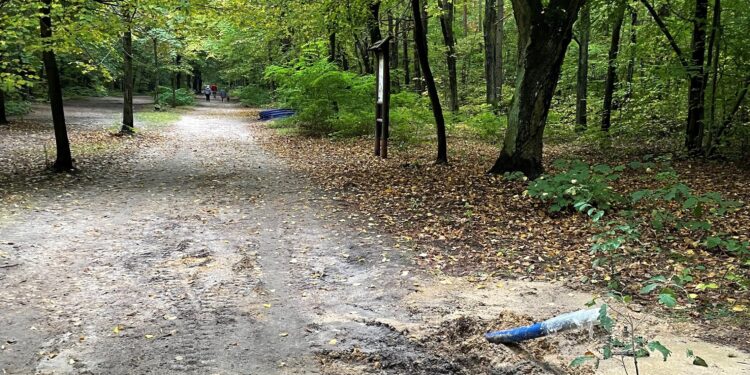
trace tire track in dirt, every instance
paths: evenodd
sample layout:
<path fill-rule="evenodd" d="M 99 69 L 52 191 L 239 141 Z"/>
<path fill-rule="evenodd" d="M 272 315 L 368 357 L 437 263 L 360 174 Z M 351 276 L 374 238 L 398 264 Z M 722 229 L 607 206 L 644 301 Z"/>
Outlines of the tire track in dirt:
<path fill-rule="evenodd" d="M 34 190 L 37 207 L 17 216 L 13 222 L 0 224 L 0 261 L 18 265 L 0 269 L 0 373 L 21 374 L 389 374 L 560 373 L 571 357 L 583 351 L 581 334 L 561 335 L 514 349 L 487 345 L 480 334 L 488 329 L 531 321 L 530 315 L 497 313 L 529 307 L 529 314 L 546 317 L 565 311 L 590 298 L 555 286 L 518 283 L 512 288 L 475 291 L 475 286 L 454 280 L 453 288 L 413 267 L 411 250 L 392 247 L 389 238 L 353 219 L 349 208 L 319 190 L 266 153 L 248 119 L 247 109 L 202 103 L 165 134 L 167 141 L 143 150 L 126 165 L 114 165 L 111 174 L 71 178 L 66 191 Z M 568 304 L 555 303 L 563 294 Z"/>

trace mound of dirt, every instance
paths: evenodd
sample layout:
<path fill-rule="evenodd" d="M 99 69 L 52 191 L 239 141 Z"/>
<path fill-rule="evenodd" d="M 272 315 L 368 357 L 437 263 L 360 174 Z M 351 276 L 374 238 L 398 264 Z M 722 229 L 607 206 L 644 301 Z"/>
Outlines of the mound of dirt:
<path fill-rule="evenodd" d="M 379 374 L 527 374 L 537 375 L 558 374 L 591 374 L 591 368 L 569 368 L 566 363 L 550 361 L 560 350 L 584 339 L 580 333 L 563 334 L 519 344 L 507 345 L 491 345 L 482 337 L 487 331 L 530 324 L 534 321 L 527 316 L 504 312 L 492 320 L 465 316 L 447 320 L 428 328 L 417 335 L 405 330 L 399 330 L 387 324 L 368 321 L 371 337 L 378 337 L 377 342 L 364 337 L 355 338 L 356 344 L 344 349 L 320 351 L 319 359 L 326 373 Z"/>

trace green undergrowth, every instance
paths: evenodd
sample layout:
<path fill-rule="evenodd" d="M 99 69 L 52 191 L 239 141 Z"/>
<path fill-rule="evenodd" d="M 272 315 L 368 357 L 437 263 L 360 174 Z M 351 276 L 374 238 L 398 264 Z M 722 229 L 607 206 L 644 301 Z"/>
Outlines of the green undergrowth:
<path fill-rule="evenodd" d="M 165 128 L 172 125 L 181 119 L 181 114 L 177 112 L 168 110 L 166 111 L 153 111 L 139 112 L 135 113 L 135 117 L 136 127 L 140 126 L 148 130 L 156 130 Z"/>

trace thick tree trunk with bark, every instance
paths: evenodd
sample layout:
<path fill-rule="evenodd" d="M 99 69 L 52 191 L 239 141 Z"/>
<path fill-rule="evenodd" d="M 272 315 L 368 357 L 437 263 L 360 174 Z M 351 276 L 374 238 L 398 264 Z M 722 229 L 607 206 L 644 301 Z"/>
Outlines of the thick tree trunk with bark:
<path fill-rule="evenodd" d="M 410 72 L 409 49 L 410 44 L 409 42 L 407 24 L 409 24 L 405 21 L 402 27 L 402 33 L 403 37 L 402 44 L 402 49 L 404 77 L 404 88 L 408 88 L 409 83 L 411 80 Z"/>
<path fill-rule="evenodd" d="M 587 101 L 588 83 L 590 28 L 590 4 L 585 4 L 581 11 L 579 23 L 579 35 L 578 39 L 579 43 L 577 78 L 576 103 L 576 130 L 581 131 L 587 129 Z"/>
<path fill-rule="evenodd" d="M 627 102 L 632 96 L 633 92 L 633 82 L 635 70 L 636 58 L 637 35 L 638 13 L 636 9 L 632 8 L 630 10 L 631 15 L 630 38 L 630 56 L 626 73 L 626 78 L 627 90 L 624 98 Z"/>
<path fill-rule="evenodd" d="M 712 149 L 712 144 L 715 141 L 714 136 L 717 127 L 716 120 L 716 97 L 718 86 L 718 69 L 721 46 L 721 37 L 720 33 L 721 27 L 721 4 L 720 0 L 715 0 L 713 10 L 713 20 L 709 42 L 708 55 L 709 69 L 707 69 L 704 84 L 706 84 L 710 77 L 711 83 L 711 92 L 709 108 L 710 117 L 708 123 L 707 139 L 705 143 L 706 154 L 709 155 Z"/>
<path fill-rule="evenodd" d="M 124 70 L 123 81 L 123 97 L 124 101 L 123 108 L 123 117 L 122 126 L 120 132 L 124 134 L 132 134 L 134 131 L 133 106 L 133 62 L 132 33 L 129 27 L 122 37 L 124 56 L 124 62 L 123 66 Z"/>
<path fill-rule="evenodd" d="M 374 43 L 382 39 L 382 36 L 379 25 L 380 19 L 379 13 L 381 2 L 378 0 L 372 2 L 369 7 L 370 12 L 367 23 L 370 39 L 370 43 Z"/>
<path fill-rule="evenodd" d="M 175 74 L 175 87 L 178 89 L 182 87 L 182 73 L 179 69 Z M 178 69 L 180 68 L 182 60 L 182 56 L 178 54 L 175 59 L 175 64 Z"/>
<path fill-rule="evenodd" d="M 3 90 L 0 90 L 0 125 L 4 125 L 8 124 L 8 121 L 6 115 L 5 95 Z"/>
<path fill-rule="evenodd" d="M 51 39 L 53 34 L 51 18 L 50 16 L 52 0 L 42 0 L 43 5 L 41 10 L 40 25 L 40 34 L 44 47 L 42 57 L 46 73 L 48 86 L 48 92 L 51 108 L 57 151 L 56 160 L 52 166 L 53 170 L 60 172 L 67 171 L 74 169 L 70 146 L 64 114 L 63 95 L 60 80 L 60 75 Z"/>
<path fill-rule="evenodd" d="M 498 108 L 502 97 L 503 71 L 502 59 L 504 18 L 504 0 L 486 0 L 485 6 L 484 29 L 485 63 L 486 101 L 494 107 Z"/>
<path fill-rule="evenodd" d="M 519 36 L 519 45 L 516 84 L 513 102 L 508 115 L 508 125 L 502 150 L 496 162 L 488 173 L 500 174 L 507 172 L 520 171 L 530 178 L 537 178 L 543 171 L 542 158 L 543 134 L 551 101 L 556 87 L 566 50 L 572 38 L 572 27 L 584 0 L 566 0 L 552 1 L 546 8 L 541 0 L 512 0 Z"/>
<path fill-rule="evenodd" d="M 617 83 L 617 58 L 619 51 L 621 32 L 624 17 L 625 5 L 622 1 L 618 1 L 615 7 L 613 18 L 613 25 L 610 48 L 608 55 L 608 67 L 605 82 L 603 108 L 601 124 L 602 131 L 608 131 L 611 125 L 611 114 L 613 107 L 613 97 L 616 81 Z"/>
<path fill-rule="evenodd" d="M 445 123 L 437 90 L 428 60 L 428 47 L 425 29 L 421 19 L 423 10 L 420 0 L 411 0 L 412 11 L 415 22 L 415 30 L 414 37 L 419 61 L 429 95 L 436 124 L 438 146 L 436 163 L 441 164 L 447 163 L 447 144 Z"/>
<path fill-rule="evenodd" d="M 703 149 L 704 115 L 704 103 L 705 83 L 704 67 L 706 47 L 706 28 L 708 9 L 708 0 L 696 0 L 692 38 L 692 52 L 691 65 L 689 70 L 690 78 L 688 101 L 688 117 L 686 133 L 685 146 L 690 154 L 701 154 Z"/>
<path fill-rule="evenodd" d="M 459 110 L 457 80 L 457 66 L 453 28 L 454 9 L 452 0 L 441 0 L 441 7 L 443 11 L 440 17 L 441 28 L 445 46 L 446 46 L 446 58 L 448 70 L 449 80 L 450 103 L 449 107 L 452 112 L 456 112 Z"/>
<path fill-rule="evenodd" d="M 417 93 L 420 94 L 424 91 L 423 79 L 422 78 L 418 48 L 415 41 L 413 52 L 414 52 L 413 56 L 414 66 L 414 88 Z M 416 34 L 416 26 L 415 25 L 413 33 Z M 414 36 L 414 40 L 416 40 L 416 35 Z"/>
<path fill-rule="evenodd" d="M 160 71 L 158 55 L 158 38 L 152 38 L 153 49 L 154 65 L 155 69 L 154 78 L 154 102 L 158 104 L 158 97 L 160 81 Z"/>
<path fill-rule="evenodd" d="M 329 62 L 334 63 L 336 62 L 337 42 L 336 44 L 336 34 L 337 33 L 333 32 L 329 34 L 329 56 L 328 58 Z"/>

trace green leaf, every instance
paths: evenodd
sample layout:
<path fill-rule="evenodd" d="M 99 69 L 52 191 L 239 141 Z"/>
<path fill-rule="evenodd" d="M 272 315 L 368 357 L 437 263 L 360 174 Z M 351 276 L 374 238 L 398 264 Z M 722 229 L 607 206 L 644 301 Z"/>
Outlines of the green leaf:
<path fill-rule="evenodd" d="M 572 367 L 577 367 L 581 366 L 587 362 L 590 361 L 596 361 L 595 367 L 599 367 L 598 366 L 599 359 L 595 356 L 591 355 L 586 355 L 584 356 L 580 356 L 576 358 L 571 362 L 569 366 Z"/>
<path fill-rule="evenodd" d="M 667 357 L 671 355 L 671 351 L 660 343 L 659 341 L 652 341 L 648 343 L 648 347 L 650 351 L 657 351 L 662 354 L 664 362 L 665 360 L 666 362 L 667 358 Z"/>
<path fill-rule="evenodd" d="M 708 366 L 705 360 L 700 357 L 696 356 L 693 361 L 693 365 L 705 367 L 709 367 Z"/>
<path fill-rule="evenodd" d="M 645 286 L 641 289 L 639 293 L 642 294 L 647 294 L 651 292 L 656 289 L 659 285 L 660 284 L 653 283 Z"/>
<path fill-rule="evenodd" d="M 600 307 L 598 319 L 600 323 L 600 324 L 607 332 L 611 332 L 614 324 L 614 321 L 608 316 L 607 311 L 607 306 L 608 305 L 604 304 Z"/>
<path fill-rule="evenodd" d="M 658 282 L 662 282 L 663 283 L 667 281 L 666 277 L 665 277 L 661 275 L 653 277 L 648 281 Z"/>
<path fill-rule="evenodd" d="M 686 209 L 690 209 L 695 208 L 698 204 L 699 203 L 697 198 L 693 197 L 691 197 L 689 198 L 683 202 L 683 208 Z"/>
<path fill-rule="evenodd" d="M 636 203 L 651 194 L 652 194 L 652 190 L 641 190 L 635 192 L 631 194 L 631 199 L 632 203 Z"/>
<path fill-rule="evenodd" d="M 673 294 L 667 293 L 663 293 L 659 294 L 659 302 L 667 307 L 671 308 L 675 306 L 676 306 L 677 302 Z"/>

